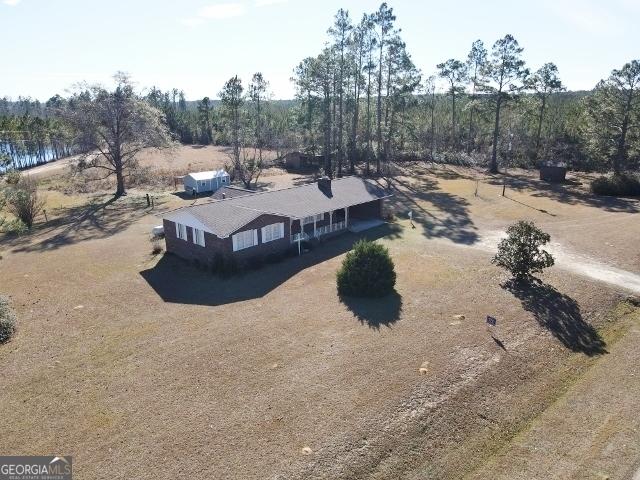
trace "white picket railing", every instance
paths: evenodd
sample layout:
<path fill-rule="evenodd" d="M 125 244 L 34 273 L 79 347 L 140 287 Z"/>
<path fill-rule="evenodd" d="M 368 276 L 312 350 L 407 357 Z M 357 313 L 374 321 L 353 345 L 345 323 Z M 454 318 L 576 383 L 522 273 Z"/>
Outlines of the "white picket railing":
<path fill-rule="evenodd" d="M 315 238 L 347 228 L 345 221 L 340 221 L 332 224 L 316 228 Z M 293 234 L 291 237 L 291 242 L 294 243 L 300 240 L 302 241 L 310 239 L 310 235 L 306 233 L 302 232 L 302 233 Z"/>
<path fill-rule="evenodd" d="M 309 239 L 309 235 L 303 232 L 299 233 L 297 233 L 292 235 L 291 238 L 291 243 L 295 243 L 299 241 L 304 241 Z"/>

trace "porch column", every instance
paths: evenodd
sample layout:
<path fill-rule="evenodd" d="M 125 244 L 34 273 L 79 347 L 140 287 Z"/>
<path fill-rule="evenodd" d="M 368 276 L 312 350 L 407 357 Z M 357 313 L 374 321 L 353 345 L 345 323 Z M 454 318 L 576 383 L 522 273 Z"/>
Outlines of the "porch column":
<path fill-rule="evenodd" d="M 329 232 L 332 232 L 333 230 L 332 214 L 332 210 L 330 210 L 329 213 Z"/>
<path fill-rule="evenodd" d="M 293 220 L 290 216 L 289 219 L 289 227 L 290 244 L 292 241 L 292 224 Z"/>
<path fill-rule="evenodd" d="M 345 207 L 345 228 L 348 228 L 348 207 Z"/>
<path fill-rule="evenodd" d="M 314 221 L 313 226 L 314 226 L 313 230 L 314 234 L 313 235 L 315 239 L 316 235 L 316 217 L 314 214 Z"/>

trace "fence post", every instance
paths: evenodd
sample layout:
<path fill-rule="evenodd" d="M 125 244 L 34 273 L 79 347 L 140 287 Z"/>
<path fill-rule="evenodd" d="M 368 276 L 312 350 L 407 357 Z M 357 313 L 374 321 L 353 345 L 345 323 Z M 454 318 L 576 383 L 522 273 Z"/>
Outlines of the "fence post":
<path fill-rule="evenodd" d="M 503 198 L 505 196 L 506 184 L 506 179 L 503 179 L 503 185 L 502 194 Z"/>

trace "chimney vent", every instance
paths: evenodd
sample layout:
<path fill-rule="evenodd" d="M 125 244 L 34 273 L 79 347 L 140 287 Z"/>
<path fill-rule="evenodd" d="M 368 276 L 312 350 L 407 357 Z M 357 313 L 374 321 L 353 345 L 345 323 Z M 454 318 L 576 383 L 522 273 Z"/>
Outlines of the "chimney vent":
<path fill-rule="evenodd" d="M 318 188 L 324 192 L 326 193 L 330 193 L 331 191 L 331 180 L 328 176 L 324 176 L 318 179 Z"/>

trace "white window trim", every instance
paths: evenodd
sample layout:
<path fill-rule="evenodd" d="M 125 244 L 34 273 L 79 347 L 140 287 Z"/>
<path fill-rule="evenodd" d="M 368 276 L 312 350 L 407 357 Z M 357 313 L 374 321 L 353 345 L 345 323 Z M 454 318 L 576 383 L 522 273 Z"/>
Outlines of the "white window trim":
<path fill-rule="evenodd" d="M 187 233 L 186 224 L 176 223 L 176 234 L 177 238 L 182 240 L 187 241 Z"/>
<path fill-rule="evenodd" d="M 242 250 L 253 247 L 258 245 L 258 233 L 257 229 L 252 229 L 254 230 L 249 230 L 238 232 L 232 236 L 232 243 L 234 252 Z M 244 242 L 247 237 L 249 237 L 249 232 L 252 232 L 253 242 L 251 245 L 245 245 Z M 240 242 L 241 238 L 243 239 L 241 245 Z"/>
<path fill-rule="evenodd" d="M 206 247 L 205 240 L 204 230 L 196 229 L 197 228 L 192 228 L 193 236 L 193 243 L 194 243 L 203 247 Z"/>
<path fill-rule="evenodd" d="M 264 226 L 261 230 L 261 239 L 263 244 L 266 243 L 284 238 L 284 223 L 280 222 Z"/>

